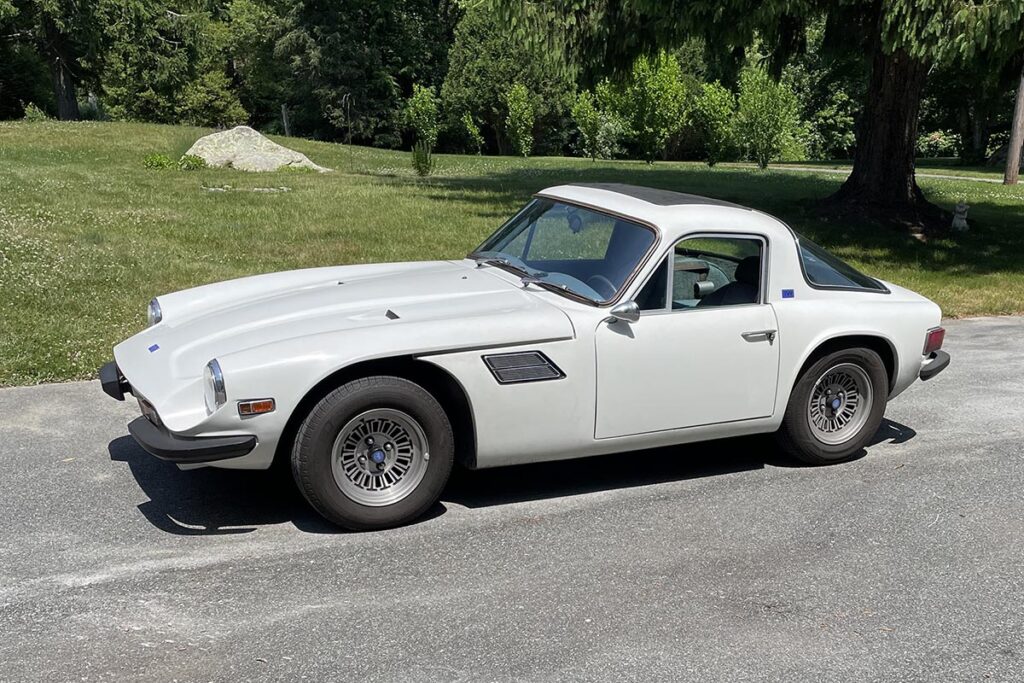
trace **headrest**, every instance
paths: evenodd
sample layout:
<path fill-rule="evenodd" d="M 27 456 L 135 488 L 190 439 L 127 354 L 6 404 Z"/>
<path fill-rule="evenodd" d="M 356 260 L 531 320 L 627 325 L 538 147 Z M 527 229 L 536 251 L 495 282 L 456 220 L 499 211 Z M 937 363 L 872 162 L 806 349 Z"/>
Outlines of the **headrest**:
<path fill-rule="evenodd" d="M 760 279 L 760 256 L 748 256 L 739 262 L 735 271 L 735 280 L 742 283 L 757 287 Z"/>

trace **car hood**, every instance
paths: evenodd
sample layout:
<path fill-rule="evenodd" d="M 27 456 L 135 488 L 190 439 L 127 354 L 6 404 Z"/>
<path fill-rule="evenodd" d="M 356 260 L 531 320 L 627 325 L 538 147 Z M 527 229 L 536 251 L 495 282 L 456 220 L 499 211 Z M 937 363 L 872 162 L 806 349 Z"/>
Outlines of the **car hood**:
<path fill-rule="evenodd" d="M 319 344 L 340 342 L 330 335 L 378 325 L 391 341 L 399 330 L 402 348 L 389 351 L 410 354 L 568 338 L 573 337 L 573 326 L 564 312 L 541 297 L 520 287 L 492 267 L 476 268 L 472 261 L 346 266 L 275 273 L 208 285 L 159 297 L 164 321 L 115 346 L 115 357 L 124 375 L 149 398 L 150 392 L 160 390 L 150 376 L 164 373 L 180 379 L 200 377 L 208 360 L 292 340 L 303 346 L 303 353 L 317 353 Z M 352 361 L 374 356 L 371 349 L 351 349 Z"/>

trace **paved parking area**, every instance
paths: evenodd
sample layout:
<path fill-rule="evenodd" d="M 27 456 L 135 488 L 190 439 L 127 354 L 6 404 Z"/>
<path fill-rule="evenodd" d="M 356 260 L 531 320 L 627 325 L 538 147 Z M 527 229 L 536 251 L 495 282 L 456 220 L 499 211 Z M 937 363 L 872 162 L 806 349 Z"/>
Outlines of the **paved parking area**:
<path fill-rule="evenodd" d="M 144 454 L 125 433 L 135 407 L 108 400 L 95 382 L 0 390 L 0 680 L 368 680 L 391 681 L 566 680 L 1007 681 L 1024 677 L 1024 318 L 951 321 L 947 341 L 954 363 L 933 382 L 917 384 L 890 406 L 887 421 L 862 459 L 827 468 L 796 467 L 777 452 L 769 439 L 747 439 L 459 475 L 427 519 L 404 529 L 362 534 L 339 533 L 308 511 L 286 477 L 272 473 L 181 471 Z"/>

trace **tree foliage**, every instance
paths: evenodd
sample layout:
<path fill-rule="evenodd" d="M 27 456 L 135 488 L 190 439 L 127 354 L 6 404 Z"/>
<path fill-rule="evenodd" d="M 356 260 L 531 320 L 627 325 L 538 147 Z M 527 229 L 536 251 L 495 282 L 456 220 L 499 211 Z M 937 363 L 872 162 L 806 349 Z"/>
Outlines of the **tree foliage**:
<path fill-rule="evenodd" d="M 734 146 L 734 119 L 736 111 L 736 99 L 733 93 L 716 81 L 716 82 L 703 84 L 698 95 L 694 98 L 694 117 L 700 129 L 705 149 L 708 166 L 714 166 L 717 162 L 727 158 Z"/>
<path fill-rule="evenodd" d="M 652 57 L 642 55 L 635 60 L 628 78 L 624 83 L 611 85 L 610 99 L 616 111 L 626 124 L 642 158 L 649 163 L 664 152 L 669 137 L 681 130 L 687 122 L 687 97 L 686 88 L 679 62 L 672 56 L 663 51 Z"/>
<path fill-rule="evenodd" d="M 467 111 L 483 127 L 485 134 L 493 140 L 498 152 L 503 153 L 512 142 L 505 125 L 508 113 L 504 95 L 517 83 L 523 85 L 529 93 L 537 127 L 541 131 L 553 131 L 564 127 L 562 119 L 569 110 L 575 90 L 571 67 L 567 65 L 560 52 L 553 51 L 544 43 L 523 39 L 484 5 L 469 8 L 455 30 L 454 41 L 448 57 L 449 67 L 441 92 L 442 105 L 451 124 L 456 126 Z"/>
<path fill-rule="evenodd" d="M 796 97 L 788 86 L 773 80 L 764 68 L 748 67 L 741 73 L 736 127 L 739 137 L 749 154 L 761 168 L 766 168 L 769 162 L 781 153 L 787 136 L 794 136 L 799 123 Z"/>
<path fill-rule="evenodd" d="M 439 127 L 439 114 L 437 97 L 433 88 L 414 84 L 412 95 L 406 102 L 403 112 L 404 125 L 413 130 L 417 142 L 421 142 L 428 148 L 432 150 L 437 142 Z"/>
<path fill-rule="evenodd" d="M 529 90 L 521 83 L 515 83 L 506 92 L 503 98 L 507 113 L 505 123 L 513 149 L 516 153 L 524 157 L 529 156 L 532 150 L 534 141 L 533 130 L 535 117 L 532 99 Z"/>
<path fill-rule="evenodd" d="M 275 45 L 275 56 L 286 61 L 292 78 L 291 99 L 296 102 L 313 104 L 325 124 L 303 132 L 327 136 L 343 133 L 354 141 L 392 147 L 400 143 L 400 114 L 402 101 L 414 82 L 429 86 L 439 84 L 444 72 L 451 9 L 445 0 L 378 0 L 374 2 L 319 2 L 315 0 L 295 0 L 287 14 L 287 28 Z"/>

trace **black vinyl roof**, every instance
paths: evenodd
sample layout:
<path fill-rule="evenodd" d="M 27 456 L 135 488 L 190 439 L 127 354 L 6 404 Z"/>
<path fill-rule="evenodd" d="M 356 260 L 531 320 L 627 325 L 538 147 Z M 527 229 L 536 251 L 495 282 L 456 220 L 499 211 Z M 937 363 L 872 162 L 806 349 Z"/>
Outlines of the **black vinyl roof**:
<path fill-rule="evenodd" d="M 619 183 L 572 183 L 573 186 L 583 187 L 603 190 L 627 196 L 660 206 L 701 205 L 710 205 L 744 209 L 750 208 L 729 202 L 692 194 L 683 193 L 674 191 Z"/>

